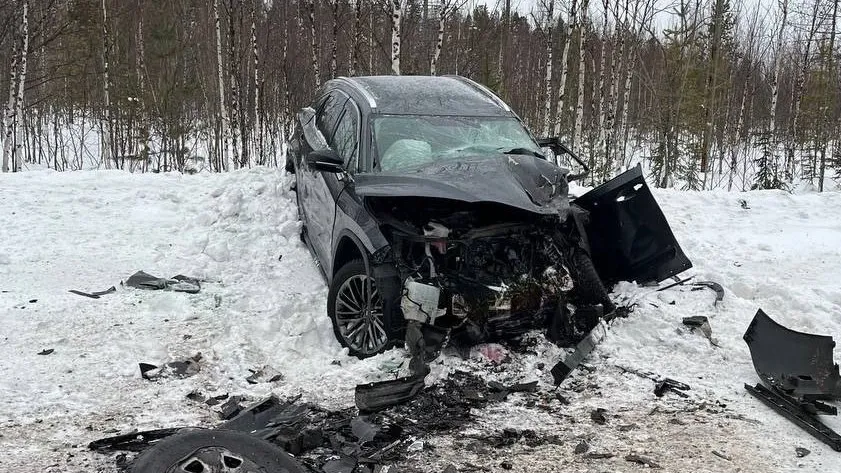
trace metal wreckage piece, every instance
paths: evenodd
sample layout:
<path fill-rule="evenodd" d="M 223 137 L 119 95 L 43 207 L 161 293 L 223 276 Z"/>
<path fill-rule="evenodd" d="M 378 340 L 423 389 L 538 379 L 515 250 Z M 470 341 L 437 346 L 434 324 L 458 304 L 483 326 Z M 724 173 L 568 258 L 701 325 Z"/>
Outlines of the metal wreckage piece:
<path fill-rule="evenodd" d="M 841 376 L 838 365 L 833 362 L 834 339 L 830 336 L 816 335 L 794 331 L 775 322 L 760 308 L 743 336 L 750 349 L 753 365 L 762 383 L 754 385 L 744 384 L 748 392 L 767 405 L 837 451 L 841 451 L 841 436 L 818 420 L 817 414 L 837 415 L 837 408 L 820 401 L 841 399 Z"/>

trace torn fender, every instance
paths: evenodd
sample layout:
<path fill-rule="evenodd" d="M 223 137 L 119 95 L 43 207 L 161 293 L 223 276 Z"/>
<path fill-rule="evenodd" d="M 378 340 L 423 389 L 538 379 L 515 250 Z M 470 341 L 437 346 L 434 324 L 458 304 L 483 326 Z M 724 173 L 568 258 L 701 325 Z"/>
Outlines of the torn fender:
<path fill-rule="evenodd" d="M 655 200 L 643 177 L 641 168 L 639 165 L 574 200 L 574 204 L 590 212 L 585 227 L 591 250 L 591 257 L 598 273 L 605 283 L 612 284 L 620 281 L 659 282 L 692 267 L 691 263 L 680 247 L 661 209 Z"/>
<path fill-rule="evenodd" d="M 750 350 L 755 370 L 764 384 L 771 388 L 777 388 L 788 395 L 809 400 L 836 398 L 841 397 L 841 377 L 838 366 L 833 361 L 833 351 L 835 343 L 831 336 L 808 334 L 789 329 L 772 320 L 763 310 L 759 309 L 743 337 Z"/>

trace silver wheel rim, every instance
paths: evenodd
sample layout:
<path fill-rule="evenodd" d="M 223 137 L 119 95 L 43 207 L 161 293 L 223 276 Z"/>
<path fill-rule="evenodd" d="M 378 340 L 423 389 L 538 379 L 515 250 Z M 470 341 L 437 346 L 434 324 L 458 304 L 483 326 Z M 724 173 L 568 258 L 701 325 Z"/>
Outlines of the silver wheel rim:
<path fill-rule="evenodd" d="M 338 291 L 335 302 L 335 316 L 339 331 L 345 344 L 356 352 L 365 355 L 375 354 L 384 348 L 388 341 L 388 337 L 384 326 L 383 305 L 378 291 L 373 280 L 370 281 L 371 293 L 370 308 L 367 304 L 368 297 L 368 284 L 369 278 L 365 275 L 354 275 L 343 282 Z"/>

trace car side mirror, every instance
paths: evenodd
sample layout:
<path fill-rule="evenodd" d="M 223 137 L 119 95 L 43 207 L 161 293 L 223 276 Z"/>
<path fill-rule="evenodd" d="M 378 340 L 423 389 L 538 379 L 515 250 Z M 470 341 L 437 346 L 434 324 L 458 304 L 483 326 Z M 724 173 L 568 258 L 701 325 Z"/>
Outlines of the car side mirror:
<path fill-rule="evenodd" d="M 343 167 L 344 161 L 341 156 L 339 156 L 337 152 L 329 148 L 316 150 L 309 153 L 306 158 L 307 166 L 314 170 L 322 172 L 339 173 L 344 171 Z"/>

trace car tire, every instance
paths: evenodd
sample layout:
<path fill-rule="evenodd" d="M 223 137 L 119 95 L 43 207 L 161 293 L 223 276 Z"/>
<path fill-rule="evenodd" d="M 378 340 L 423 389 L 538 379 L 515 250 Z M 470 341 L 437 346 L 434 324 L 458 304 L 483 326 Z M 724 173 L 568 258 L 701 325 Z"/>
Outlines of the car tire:
<path fill-rule="evenodd" d="M 285 171 L 292 174 L 295 174 L 296 170 L 295 171 L 294 159 L 292 159 L 292 157 L 291 153 L 287 150 L 284 167 Z"/>
<path fill-rule="evenodd" d="M 391 347 L 391 341 L 389 335 L 390 320 L 385 319 L 390 316 L 384 312 L 382 298 L 373 279 L 367 275 L 364 262 L 360 259 L 354 259 L 343 266 L 337 271 L 330 284 L 328 295 L 328 314 L 333 326 L 334 334 L 341 345 L 348 348 L 350 355 L 363 359 L 380 353 Z M 371 308 L 366 307 L 367 282 L 370 279 L 373 294 Z"/>
<path fill-rule="evenodd" d="M 141 453 L 134 461 L 130 469 L 131 473 L 184 473 L 220 471 L 235 473 L 269 472 L 286 473 L 304 473 L 304 469 L 289 455 L 277 446 L 252 435 L 243 432 L 223 430 L 191 430 L 173 435 L 155 444 Z"/>
<path fill-rule="evenodd" d="M 615 306 L 609 297 L 609 293 L 598 274 L 589 254 L 580 247 L 575 246 L 572 250 L 569 256 L 569 269 L 575 285 L 575 296 L 579 302 L 586 304 L 602 304 L 605 315 L 609 314 L 615 310 Z"/>

